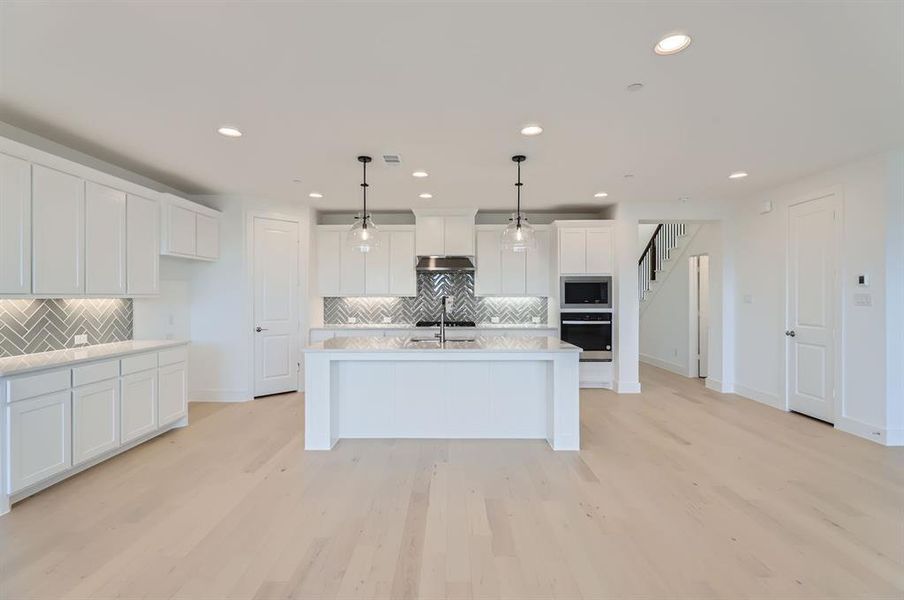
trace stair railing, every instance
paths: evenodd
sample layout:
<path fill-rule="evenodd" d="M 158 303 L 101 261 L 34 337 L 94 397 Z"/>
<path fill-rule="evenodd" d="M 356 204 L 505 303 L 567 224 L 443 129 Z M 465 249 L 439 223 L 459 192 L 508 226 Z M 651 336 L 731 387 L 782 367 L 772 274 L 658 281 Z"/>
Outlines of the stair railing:
<path fill-rule="evenodd" d="M 663 268 L 664 264 L 670 257 L 671 251 L 679 244 L 679 238 L 686 234 L 687 227 L 685 223 L 660 223 L 656 228 L 644 250 L 638 262 L 639 299 L 643 300 L 656 280 L 657 275 Z"/>

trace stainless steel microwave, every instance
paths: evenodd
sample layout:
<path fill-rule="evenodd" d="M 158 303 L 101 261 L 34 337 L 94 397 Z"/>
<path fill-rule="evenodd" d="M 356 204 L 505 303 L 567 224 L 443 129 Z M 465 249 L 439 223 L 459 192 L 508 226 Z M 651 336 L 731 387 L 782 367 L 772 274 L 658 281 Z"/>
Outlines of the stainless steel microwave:
<path fill-rule="evenodd" d="M 593 308 L 608 309 L 612 308 L 612 276 L 561 276 L 560 281 L 560 308 L 575 308 L 586 309 Z"/>

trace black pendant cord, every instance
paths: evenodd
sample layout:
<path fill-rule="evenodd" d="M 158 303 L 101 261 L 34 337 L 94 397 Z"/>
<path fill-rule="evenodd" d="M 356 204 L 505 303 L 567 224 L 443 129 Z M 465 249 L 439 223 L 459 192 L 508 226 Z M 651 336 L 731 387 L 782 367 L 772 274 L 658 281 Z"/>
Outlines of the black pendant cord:
<path fill-rule="evenodd" d="M 517 229 L 520 230 L 522 221 L 521 206 L 521 189 L 522 185 L 521 178 L 521 163 L 527 158 L 523 155 L 517 155 L 512 157 L 512 160 L 516 162 L 517 166 L 517 184 L 516 182 L 517 195 L 516 216 L 515 220 Z"/>
<path fill-rule="evenodd" d="M 363 204 L 362 225 L 362 229 L 368 229 L 367 206 L 366 204 L 367 200 L 367 188 L 369 187 L 366 180 L 366 171 L 367 165 L 371 160 L 371 156 L 359 156 L 358 159 L 362 164 L 363 170 L 363 180 L 361 185 L 363 193 Z"/>

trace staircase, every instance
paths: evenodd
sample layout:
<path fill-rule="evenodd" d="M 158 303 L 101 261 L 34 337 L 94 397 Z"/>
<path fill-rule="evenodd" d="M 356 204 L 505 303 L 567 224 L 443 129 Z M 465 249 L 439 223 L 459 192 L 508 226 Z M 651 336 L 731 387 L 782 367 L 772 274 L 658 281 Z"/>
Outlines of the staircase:
<path fill-rule="evenodd" d="M 639 298 L 642 303 L 651 290 L 658 274 L 662 272 L 673 251 L 680 245 L 681 241 L 688 233 L 688 226 L 684 223 L 663 223 L 658 225 L 640 257 L 638 267 Z"/>

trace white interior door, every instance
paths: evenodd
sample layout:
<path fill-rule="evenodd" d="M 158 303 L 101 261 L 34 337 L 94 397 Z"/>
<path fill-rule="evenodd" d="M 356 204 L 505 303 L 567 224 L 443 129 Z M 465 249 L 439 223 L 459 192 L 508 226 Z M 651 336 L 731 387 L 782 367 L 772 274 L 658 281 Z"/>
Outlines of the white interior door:
<path fill-rule="evenodd" d="M 790 206 L 789 211 L 789 255 L 788 322 L 785 334 L 788 342 L 787 386 L 789 409 L 830 422 L 834 422 L 835 374 L 835 305 L 837 278 L 836 269 L 836 249 L 840 239 L 837 220 L 839 204 L 838 197 L 834 194 Z"/>
<path fill-rule="evenodd" d="M 294 391 L 298 390 L 298 255 L 299 227 L 297 222 L 253 216 L 254 313 L 255 325 L 255 396 Z"/>

